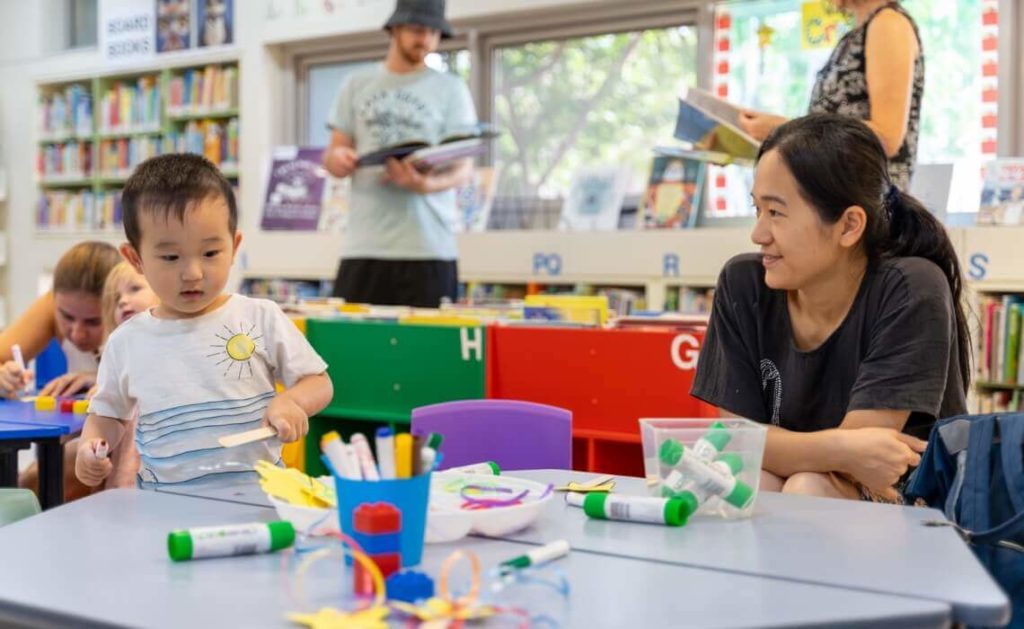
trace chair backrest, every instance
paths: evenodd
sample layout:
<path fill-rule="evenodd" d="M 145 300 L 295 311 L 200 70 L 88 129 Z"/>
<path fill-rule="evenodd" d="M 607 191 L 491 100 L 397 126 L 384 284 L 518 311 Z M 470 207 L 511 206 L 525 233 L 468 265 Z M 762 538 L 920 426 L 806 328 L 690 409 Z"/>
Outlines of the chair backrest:
<path fill-rule="evenodd" d="M 35 373 L 37 385 L 40 388 L 54 379 L 66 373 L 68 369 L 67 360 L 59 340 L 54 337 L 47 345 L 44 349 L 35 359 Z"/>
<path fill-rule="evenodd" d="M 36 496 L 33 492 L 27 489 L 5 488 L 0 488 L 0 527 L 10 524 L 40 512 L 40 505 Z"/>
<path fill-rule="evenodd" d="M 411 427 L 414 432 L 435 432 L 443 435 L 441 469 L 485 461 L 495 461 L 503 470 L 530 469 L 572 469 L 572 413 L 564 409 L 536 403 L 510 400 L 485 399 L 448 402 L 412 409 Z"/>

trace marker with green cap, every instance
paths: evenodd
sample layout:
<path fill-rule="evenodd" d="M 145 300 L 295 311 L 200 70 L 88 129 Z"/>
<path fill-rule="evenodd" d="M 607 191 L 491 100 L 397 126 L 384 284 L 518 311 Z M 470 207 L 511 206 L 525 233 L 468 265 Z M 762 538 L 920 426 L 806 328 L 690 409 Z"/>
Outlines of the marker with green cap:
<path fill-rule="evenodd" d="M 688 449 L 678 441 L 669 439 L 664 442 L 659 450 L 659 458 L 664 465 L 677 468 L 679 477 L 688 478 L 695 483 L 695 487 L 706 494 L 719 496 L 734 507 L 742 509 L 749 505 L 753 498 L 753 491 L 750 486 L 734 477 L 730 463 L 734 465 L 741 461 L 734 457 L 730 457 L 723 461 L 711 463 L 705 462 L 694 456 L 693 451 Z"/>
<path fill-rule="evenodd" d="M 232 556 L 270 552 L 291 546 L 295 539 L 295 530 L 290 521 L 273 521 L 246 524 L 219 526 L 174 530 L 169 533 L 167 540 L 169 556 L 173 561 L 183 561 L 202 558 Z"/>
<path fill-rule="evenodd" d="M 583 510 L 590 518 L 661 524 L 671 526 L 683 526 L 699 506 L 695 497 L 689 492 L 670 498 L 644 497 L 597 492 L 587 494 L 583 502 Z"/>

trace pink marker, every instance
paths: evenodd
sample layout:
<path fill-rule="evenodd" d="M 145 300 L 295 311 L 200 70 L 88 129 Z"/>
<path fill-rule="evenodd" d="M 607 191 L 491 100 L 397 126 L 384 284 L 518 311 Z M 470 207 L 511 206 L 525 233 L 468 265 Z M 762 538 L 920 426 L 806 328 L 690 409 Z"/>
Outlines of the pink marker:
<path fill-rule="evenodd" d="M 108 454 L 108 445 L 105 440 L 101 440 L 96 446 L 94 452 L 97 459 L 103 459 L 107 458 Z"/>

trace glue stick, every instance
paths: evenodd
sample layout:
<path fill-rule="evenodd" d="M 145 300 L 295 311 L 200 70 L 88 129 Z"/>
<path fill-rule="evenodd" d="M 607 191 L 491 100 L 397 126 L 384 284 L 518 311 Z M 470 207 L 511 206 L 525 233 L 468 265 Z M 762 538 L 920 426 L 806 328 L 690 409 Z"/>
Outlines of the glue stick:
<path fill-rule="evenodd" d="M 288 520 L 234 525 L 190 528 L 171 531 L 167 539 L 169 557 L 175 561 L 183 561 L 193 559 L 242 555 L 270 552 L 289 547 L 294 543 L 295 531 L 292 524 Z"/>
<path fill-rule="evenodd" d="M 659 456 L 663 464 L 674 468 L 680 478 L 688 477 L 701 492 L 722 497 L 728 503 L 739 509 L 746 508 L 753 498 L 753 491 L 750 486 L 734 477 L 729 464 L 729 460 L 710 463 L 700 460 L 688 449 L 677 441 L 670 440 L 663 443 L 659 451 Z M 666 478 L 666 485 L 670 482 Z"/>
<path fill-rule="evenodd" d="M 584 512 L 591 518 L 662 524 L 670 526 L 682 526 L 698 506 L 696 499 L 691 495 L 685 494 L 677 497 L 669 498 L 643 497 L 602 493 L 588 493 L 583 504 Z"/>
<path fill-rule="evenodd" d="M 706 434 L 700 438 L 693 444 L 692 449 L 697 458 L 707 462 L 713 461 L 717 455 L 721 452 L 731 439 L 731 434 L 721 421 L 717 421 L 711 424 Z"/>

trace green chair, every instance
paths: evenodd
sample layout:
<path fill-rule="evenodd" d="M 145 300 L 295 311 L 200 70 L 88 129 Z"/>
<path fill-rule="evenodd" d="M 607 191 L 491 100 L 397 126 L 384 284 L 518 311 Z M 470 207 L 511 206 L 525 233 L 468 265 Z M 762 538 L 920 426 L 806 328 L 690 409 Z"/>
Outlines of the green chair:
<path fill-rule="evenodd" d="M 28 489 L 6 488 L 0 488 L 0 527 L 7 525 L 36 514 L 41 511 L 39 502 L 35 494 Z"/>

